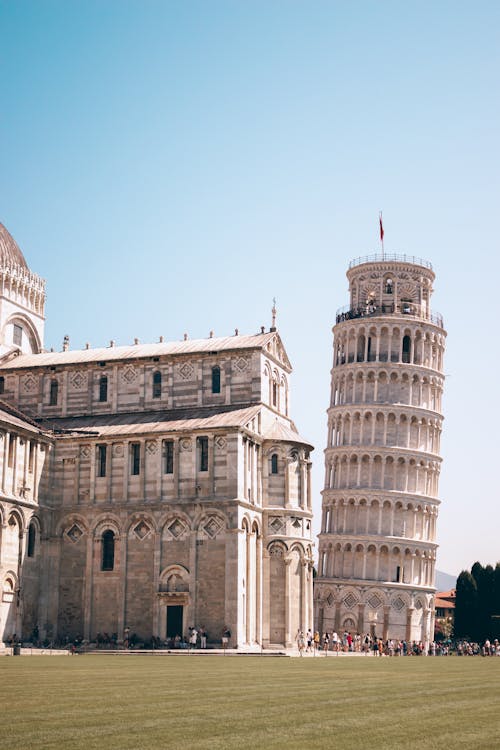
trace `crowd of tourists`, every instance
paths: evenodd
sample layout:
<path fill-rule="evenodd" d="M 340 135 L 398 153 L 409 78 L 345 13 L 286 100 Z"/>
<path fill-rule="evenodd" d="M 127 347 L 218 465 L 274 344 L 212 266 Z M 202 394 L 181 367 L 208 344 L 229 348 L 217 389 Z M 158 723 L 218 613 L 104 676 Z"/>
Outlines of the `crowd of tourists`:
<path fill-rule="evenodd" d="M 340 635 L 335 632 L 324 632 L 322 636 L 316 631 L 309 630 L 305 633 L 299 629 L 296 636 L 297 648 L 301 656 L 307 653 L 328 655 L 330 653 L 360 653 L 377 657 L 386 656 L 414 656 L 427 655 L 431 656 L 466 655 L 500 656 L 500 643 L 498 639 L 491 640 L 487 639 L 482 645 L 466 641 L 450 642 L 434 641 L 428 644 L 418 641 L 379 638 L 368 633 L 364 635 L 357 633 L 353 636 L 348 630 Z"/>

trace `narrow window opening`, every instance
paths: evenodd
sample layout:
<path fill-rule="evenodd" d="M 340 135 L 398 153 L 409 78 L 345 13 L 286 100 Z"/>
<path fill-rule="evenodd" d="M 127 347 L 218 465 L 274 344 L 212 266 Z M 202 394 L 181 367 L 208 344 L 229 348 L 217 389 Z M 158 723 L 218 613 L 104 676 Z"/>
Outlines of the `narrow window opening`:
<path fill-rule="evenodd" d="M 387 279 L 386 282 L 385 289 L 385 293 L 388 294 L 393 294 L 393 283 L 392 279 Z"/>
<path fill-rule="evenodd" d="M 162 384 L 162 376 L 161 372 L 157 371 L 153 373 L 153 391 L 152 395 L 154 399 L 161 398 Z"/>
<path fill-rule="evenodd" d="M 367 361 L 372 361 L 372 338 L 370 337 L 368 337 L 367 344 Z"/>
<path fill-rule="evenodd" d="M 199 471 L 203 472 L 208 470 L 208 437 L 199 437 L 198 440 L 199 464 Z"/>
<path fill-rule="evenodd" d="M 113 531 L 107 529 L 102 536 L 102 558 L 101 571 L 113 571 L 114 567 L 114 558 L 115 536 Z"/>
<path fill-rule="evenodd" d="M 28 530 L 28 541 L 27 556 L 31 558 L 35 556 L 36 534 L 36 529 L 33 523 L 31 523 Z"/>
<path fill-rule="evenodd" d="M 34 463 L 35 445 L 34 443 L 30 441 L 29 446 L 29 448 L 28 469 L 29 473 L 33 473 Z"/>
<path fill-rule="evenodd" d="M 5 390 L 5 379 L 2 375 L 0 378 L 0 394 L 3 394 Z"/>
<path fill-rule="evenodd" d="M 164 474 L 173 474 L 174 466 L 174 444 L 173 440 L 165 440 L 164 443 Z"/>
<path fill-rule="evenodd" d="M 136 476 L 140 474 L 140 443 L 132 443 L 130 447 L 131 453 L 131 474 Z"/>
<path fill-rule="evenodd" d="M 58 401 L 58 381 L 56 380 L 52 380 L 50 384 L 49 405 L 57 405 Z"/>
<path fill-rule="evenodd" d="M 104 375 L 100 377 L 99 384 L 99 402 L 106 402 L 108 399 L 108 377 Z"/>
<path fill-rule="evenodd" d="M 107 445 L 97 445 L 97 477 L 106 477 L 106 467 L 107 449 Z"/>
<path fill-rule="evenodd" d="M 220 367 L 216 366 L 212 368 L 212 393 L 217 394 L 221 393 L 221 376 Z"/>
<path fill-rule="evenodd" d="M 277 406 L 278 394 L 278 388 L 277 384 L 273 381 L 272 388 L 272 402 L 273 406 Z"/>
<path fill-rule="evenodd" d="M 403 339 L 402 355 L 402 359 L 403 363 L 410 363 L 411 340 L 410 336 L 406 335 Z"/>
<path fill-rule="evenodd" d="M 271 473 L 274 474 L 278 474 L 278 455 L 276 454 L 272 454 L 271 459 Z"/>

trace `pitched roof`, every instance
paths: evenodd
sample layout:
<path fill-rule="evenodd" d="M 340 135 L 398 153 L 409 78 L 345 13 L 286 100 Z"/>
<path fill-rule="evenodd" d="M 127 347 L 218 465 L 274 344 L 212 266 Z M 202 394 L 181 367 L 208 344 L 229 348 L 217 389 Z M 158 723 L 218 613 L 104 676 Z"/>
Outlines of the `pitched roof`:
<path fill-rule="evenodd" d="M 0 400 L 0 421 L 25 430 L 38 433 L 42 432 L 39 424 L 30 417 L 3 400 Z"/>
<path fill-rule="evenodd" d="M 4 370 L 37 367 L 78 364 L 106 361 L 126 360 L 155 357 L 159 357 L 167 355 L 176 356 L 203 353 L 218 353 L 224 351 L 230 351 L 260 349 L 266 348 L 270 341 L 276 338 L 287 365 L 289 364 L 282 342 L 277 331 L 252 335 L 236 335 L 228 337 L 213 338 L 181 341 L 106 347 L 80 350 L 71 350 L 60 352 L 45 352 L 38 354 L 22 354 L 5 362 L 0 362 L 0 368 Z"/>
<path fill-rule="evenodd" d="M 276 418 L 273 424 L 263 434 L 264 439 L 270 441 L 281 441 L 297 443 L 308 446 L 312 448 L 312 444 L 307 440 L 301 437 L 297 431 L 281 422 Z"/>
<path fill-rule="evenodd" d="M 132 435 L 136 436 L 154 433 L 176 432 L 188 430 L 210 430 L 220 428 L 243 427 L 262 409 L 260 404 L 240 408 L 224 407 L 181 409 L 167 411 L 139 412 L 120 414 L 109 414 L 41 420 L 46 429 L 51 429 L 56 432 L 81 433 L 83 438 L 87 434 L 96 434 L 105 437 Z"/>

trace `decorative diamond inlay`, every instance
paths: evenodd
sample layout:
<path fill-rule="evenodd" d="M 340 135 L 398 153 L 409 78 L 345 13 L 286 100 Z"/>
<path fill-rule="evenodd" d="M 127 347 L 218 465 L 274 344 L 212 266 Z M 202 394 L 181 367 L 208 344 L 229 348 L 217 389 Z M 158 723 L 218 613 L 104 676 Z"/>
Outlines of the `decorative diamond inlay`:
<path fill-rule="evenodd" d="M 334 599 L 333 595 L 330 592 L 326 600 L 328 605 L 329 606 L 331 607 L 333 605 Z"/>
<path fill-rule="evenodd" d="M 234 361 L 234 369 L 239 372 L 244 372 L 248 367 L 248 359 L 243 357 L 240 357 Z"/>
<path fill-rule="evenodd" d="M 83 532 L 77 524 L 73 524 L 73 525 L 67 532 L 67 536 L 71 541 L 75 543 L 79 541 L 79 540 L 83 534 Z"/>
<path fill-rule="evenodd" d="M 397 597 L 397 598 L 393 600 L 392 605 L 393 608 L 399 611 L 404 608 L 405 604 L 401 597 Z"/>
<path fill-rule="evenodd" d="M 132 366 L 131 365 L 126 367 L 122 373 L 122 378 L 125 382 L 129 384 L 135 381 L 137 377 L 137 373 L 136 369 Z"/>
<path fill-rule="evenodd" d="M 351 593 L 349 593 L 344 600 L 344 602 L 345 606 L 351 609 L 356 605 L 357 601 L 356 597 Z"/>
<path fill-rule="evenodd" d="M 152 455 L 156 454 L 158 448 L 158 444 L 156 440 L 146 441 L 146 450 L 148 454 Z"/>
<path fill-rule="evenodd" d="M 189 380 L 192 376 L 194 371 L 193 366 L 189 363 L 187 362 L 180 366 L 179 365 L 179 370 L 178 370 L 180 375 L 183 380 Z"/>
<path fill-rule="evenodd" d="M 70 384 L 74 390 L 80 390 L 85 387 L 87 382 L 87 378 L 85 374 L 81 372 L 77 371 L 71 375 L 70 380 Z"/>
<path fill-rule="evenodd" d="M 279 533 L 282 531 L 283 527 L 283 521 L 280 517 L 276 517 L 269 521 L 269 528 L 272 529 L 275 533 Z"/>
<path fill-rule="evenodd" d="M 150 533 L 150 528 L 148 524 L 141 520 L 134 528 L 134 533 L 138 539 L 142 540 Z"/>
<path fill-rule="evenodd" d="M 421 601 L 419 600 L 418 599 L 415 605 L 416 609 L 418 610 L 422 609 L 423 606 Z"/>
<path fill-rule="evenodd" d="M 84 445 L 86 446 L 82 446 L 80 452 L 81 457 L 85 458 L 89 458 L 91 451 L 90 446 Z"/>
<path fill-rule="evenodd" d="M 211 517 L 204 526 L 203 528 L 206 534 L 211 538 L 215 538 L 217 534 L 221 531 L 222 527 L 221 523 L 217 518 Z"/>
<path fill-rule="evenodd" d="M 29 393 L 33 392 L 37 386 L 37 381 L 35 377 L 31 374 L 27 374 L 23 379 L 23 388 L 24 392 Z"/>
<path fill-rule="evenodd" d="M 382 603 L 380 597 L 375 594 L 373 594 L 369 600 L 368 598 L 368 602 L 369 606 L 373 609 L 376 609 L 380 607 Z"/>
<path fill-rule="evenodd" d="M 185 525 L 178 519 L 175 519 L 167 528 L 168 532 L 176 539 L 177 539 L 183 534 L 186 529 Z"/>
<path fill-rule="evenodd" d="M 221 436 L 220 436 L 216 438 L 215 442 L 218 448 L 223 449 L 226 447 L 226 440 Z"/>

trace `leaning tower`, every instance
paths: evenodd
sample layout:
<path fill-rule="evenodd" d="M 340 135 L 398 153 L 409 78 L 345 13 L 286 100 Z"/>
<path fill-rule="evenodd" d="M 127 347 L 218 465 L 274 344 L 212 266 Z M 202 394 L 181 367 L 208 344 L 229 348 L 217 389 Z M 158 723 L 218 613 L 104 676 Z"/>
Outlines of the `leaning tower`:
<path fill-rule="evenodd" d="M 435 275 L 429 262 L 409 256 L 382 254 L 352 260 L 347 273 L 351 304 L 337 312 L 334 334 L 334 350 L 322 510 L 322 525 L 319 540 L 319 569 L 314 591 L 318 629 L 370 633 L 378 637 L 427 642 L 433 638 L 438 481 L 440 468 L 441 402 L 443 387 L 443 357 L 446 334 L 441 316 L 431 311 L 430 302 Z"/>

